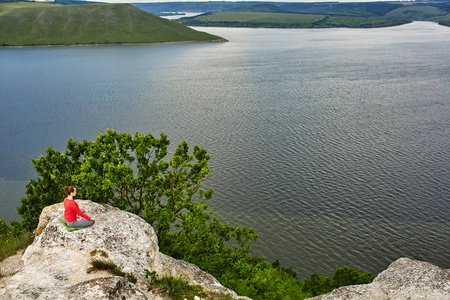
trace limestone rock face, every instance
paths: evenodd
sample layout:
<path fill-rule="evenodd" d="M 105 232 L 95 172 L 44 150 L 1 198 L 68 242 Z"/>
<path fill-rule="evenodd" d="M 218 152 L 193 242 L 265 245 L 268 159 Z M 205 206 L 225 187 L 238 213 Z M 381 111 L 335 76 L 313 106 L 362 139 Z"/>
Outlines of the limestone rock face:
<path fill-rule="evenodd" d="M 328 294 L 308 299 L 315 300 L 340 300 L 344 299 L 351 300 L 363 300 L 367 299 L 374 300 L 384 300 L 388 299 L 403 300 L 450 300 L 450 270 L 445 270 L 426 262 L 417 261 L 407 258 L 401 258 L 391 264 L 388 269 L 379 274 L 371 284 L 348 286 L 339 288 Z"/>
<path fill-rule="evenodd" d="M 43 209 L 37 230 L 38 234 L 33 243 L 27 248 L 22 257 L 23 266 L 15 275 L 3 278 L 0 282 L 0 299 L 161 299 L 161 297 L 146 291 L 145 269 L 156 272 L 161 276 L 168 274 L 183 277 L 192 284 L 200 285 L 206 290 L 228 294 L 235 298 L 240 298 L 232 291 L 224 287 L 212 276 L 189 263 L 174 259 L 159 252 L 157 237 L 152 227 L 138 216 L 107 205 L 102 205 L 86 200 L 77 200 L 78 205 L 85 208 L 86 214 L 99 220 L 92 226 L 84 229 L 69 232 L 58 220 L 63 217 L 64 207 L 61 202 Z M 130 283 L 126 278 L 114 276 L 105 271 L 95 271 L 88 274 L 87 271 L 91 266 L 90 262 L 93 258 L 111 261 L 121 267 L 123 272 L 134 274 L 137 279 L 137 284 Z"/>

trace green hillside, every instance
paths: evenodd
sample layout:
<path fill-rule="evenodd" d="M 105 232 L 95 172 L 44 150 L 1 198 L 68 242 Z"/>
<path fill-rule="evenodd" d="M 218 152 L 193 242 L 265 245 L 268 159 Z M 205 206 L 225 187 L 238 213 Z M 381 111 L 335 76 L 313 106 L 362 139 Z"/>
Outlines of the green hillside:
<path fill-rule="evenodd" d="M 398 8 L 387 13 L 386 17 L 418 21 L 428 20 L 431 18 L 444 16 L 449 13 L 445 11 L 433 6 L 411 5 L 405 5 L 405 6 Z"/>
<path fill-rule="evenodd" d="M 219 37 L 194 30 L 176 22 L 160 18 L 154 15 L 144 12 L 131 4 L 100 4 L 78 5 L 64 5 L 19 2 L 15 3 L 0 3 L 0 45 L 5 46 L 40 45 L 98 44 L 119 43 L 146 43 L 169 42 L 204 41 L 224 41 Z"/>
<path fill-rule="evenodd" d="M 301 13 L 308 13 L 332 15 L 366 17 L 382 16 L 390 11 L 402 6 L 402 4 L 396 4 L 384 2 L 374 2 L 352 3 L 330 2 L 328 3 L 322 2 L 316 3 L 294 3 L 284 4 L 280 7 L 287 11 Z"/>
<path fill-rule="evenodd" d="M 230 11 L 241 12 L 266 12 L 279 13 L 288 12 L 290 11 L 286 11 L 278 6 L 271 4 L 258 4 L 256 5 L 247 6 L 231 9 L 230 10 Z"/>
<path fill-rule="evenodd" d="M 450 1 L 421 3 L 389 3 L 385 2 L 363 3 L 340 3 L 336 2 L 320 3 L 272 3 L 249 5 L 228 10 L 210 12 L 190 18 L 183 18 L 179 21 L 188 26 L 215 26 L 248 27 L 299 28 L 317 28 L 340 27 L 364 28 L 394 26 L 416 21 L 430 21 L 437 22 L 443 25 L 448 25 L 450 6 Z"/>
<path fill-rule="evenodd" d="M 448 14 L 448 15 L 442 18 L 439 18 L 439 20 L 437 20 L 438 23 L 445 26 L 450 26 L 450 14 Z"/>
<path fill-rule="evenodd" d="M 309 24 L 319 21 L 325 18 L 325 15 L 312 15 L 300 14 L 282 13 L 260 12 L 222 11 L 224 12 L 216 12 L 208 13 L 192 19 L 182 19 L 181 22 L 186 25 L 201 26 L 222 26 L 245 27 L 277 27 L 281 28 L 286 27 L 309 27 Z"/>
<path fill-rule="evenodd" d="M 281 13 L 244 11 L 230 10 L 229 11 L 213 12 L 190 18 L 185 18 L 180 20 L 184 25 L 195 26 L 254 27 L 283 28 L 315 28 L 338 27 L 351 27 L 358 28 L 381 27 L 398 25 L 406 23 L 405 21 L 394 20 L 386 18 L 374 17 L 360 17 L 338 16 L 333 16 L 322 14 Z"/>

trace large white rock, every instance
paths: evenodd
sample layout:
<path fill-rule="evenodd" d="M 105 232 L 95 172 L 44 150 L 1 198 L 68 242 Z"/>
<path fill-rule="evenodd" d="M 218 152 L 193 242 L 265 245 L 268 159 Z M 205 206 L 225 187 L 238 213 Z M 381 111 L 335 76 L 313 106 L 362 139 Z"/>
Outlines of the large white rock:
<path fill-rule="evenodd" d="M 385 300 L 389 299 L 394 300 L 450 300 L 450 270 L 445 270 L 426 262 L 417 261 L 407 258 L 401 258 L 389 265 L 388 269 L 379 274 L 371 284 L 347 286 L 336 289 L 330 293 L 308 299 L 315 300 Z"/>
<path fill-rule="evenodd" d="M 152 227 L 138 216 L 107 205 L 102 205 L 86 200 L 77 200 L 78 206 L 87 208 L 85 213 L 100 220 L 92 226 L 81 230 L 69 232 L 58 220 L 63 217 L 64 208 L 62 203 L 57 204 L 44 208 L 41 214 L 36 237 L 33 243 L 27 248 L 22 257 L 23 267 L 14 275 L 2 279 L 0 286 L 0 299 L 161 299 L 159 295 L 154 295 L 145 288 L 147 281 L 144 270 L 156 271 L 160 276 L 170 274 L 183 277 L 192 284 L 200 285 L 206 290 L 230 295 L 235 298 L 249 299 L 245 297 L 238 297 L 236 293 L 224 287 L 211 275 L 201 270 L 196 266 L 186 262 L 174 259 L 159 252 L 157 237 Z M 95 271 L 88 274 L 87 271 L 91 266 L 90 262 L 93 258 L 110 260 L 122 268 L 123 272 L 132 273 L 137 277 L 137 284 L 131 283 L 122 277 L 114 276 L 105 271 Z M 101 256 L 102 250 L 107 254 L 107 258 Z M 99 250 L 93 255 L 92 250 Z"/>

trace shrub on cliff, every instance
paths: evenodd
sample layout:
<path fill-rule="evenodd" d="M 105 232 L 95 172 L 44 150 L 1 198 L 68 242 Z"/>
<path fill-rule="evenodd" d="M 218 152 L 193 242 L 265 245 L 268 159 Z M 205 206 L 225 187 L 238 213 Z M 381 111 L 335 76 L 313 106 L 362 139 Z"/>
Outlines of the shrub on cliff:
<path fill-rule="evenodd" d="M 138 215 L 153 226 L 158 237 L 161 252 L 187 260 L 202 255 L 216 255 L 227 252 L 231 255 L 244 256 L 249 252 L 251 243 L 258 237 L 251 228 L 243 228 L 221 223 L 217 218 L 213 217 L 206 203 L 212 196 L 213 190 L 203 190 L 200 186 L 209 171 L 208 164 L 209 157 L 205 150 L 195 146 L 191 155 L 186 141 L 178 145 L 170 162 L 165 160 L 168 153 L 167 147 L 170 143 L 166 135 L 161 134 L 159 140 L 150 134 L 142 135 L 138 133 L 134 135 L 107 130 L 105 134 L 99 133 L 97 139 L 91 142 L 84 140 L 80 142 L 69 140 L 67 144 L 67 150 L 63 153 L 48 147 L 46 156 L 31 160 L 38 175 L 37 179 L 31 179 L 27 186 L 27 197 L 21 198 L 21 205 L 17 210 L 22 216 L 24 224 L 31 230 L 36 227 L 41 210 L 46 206 L 64 200 L 63 187 L 67 185 L 77 185 L 77 190 L 80 195 L 95 202 L 108 204 Z M 236 242 L 234 248 L 224 244 L 231 240 Z"/>
<path fill-rule="evenodd" d="M 302 292 L 307 294 L 311 297 L 323 294 L 326 294 L 339 287 L 342 286 L 354 285 L 371 283 L 375 277 L 369 272 L 364 272 L 361 270 L 356 270 L 352 268 L 344 267 L 338 267 L 335 272 L 332 278 L 326 276 L 322 276 L 314 273 L 311 274 L 309 279 L 302 280 Z"/>
<path fill-rule="evenodd" d="M 31 232 L 24 231 L 23 227 L 20 223 L 16 221 L 12 221 L 9 227 L 4 220 L 0 218 L 0 261 L 9 256 L 15 254 L 17 250 L 26 248 L 27 246 L 31 244 L 33 240 L 33 236 Z"/>

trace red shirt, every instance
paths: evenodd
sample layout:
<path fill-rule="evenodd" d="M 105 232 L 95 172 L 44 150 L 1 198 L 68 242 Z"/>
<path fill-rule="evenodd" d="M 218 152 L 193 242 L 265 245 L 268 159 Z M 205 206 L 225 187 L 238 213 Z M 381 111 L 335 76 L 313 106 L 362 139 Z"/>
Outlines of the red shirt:
<path fill-rule="evenodd" d="M 64 202 L 64 208 L 65 206 L 64 217 L 66 222 L 72 222 L 76 221 L 76 216 L 77 214 L 84 218 L 88 220 L 91 220 L 91 218 L 83 213 L 81 211 L 78 205 L 75 201 L 76 200 L 71 200 L 65 197 Z"/>

